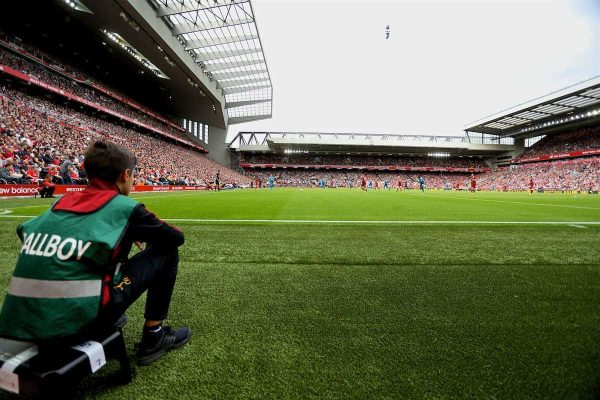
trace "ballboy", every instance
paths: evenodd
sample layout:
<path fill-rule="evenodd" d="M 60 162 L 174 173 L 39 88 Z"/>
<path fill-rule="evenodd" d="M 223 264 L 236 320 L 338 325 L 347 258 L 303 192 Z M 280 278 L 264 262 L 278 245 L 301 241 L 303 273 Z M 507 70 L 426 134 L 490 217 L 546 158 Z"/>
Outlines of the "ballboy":
<path fill-rule="evenodd" d="M 125 148 L 115 143 L 99 141 L 92 144 L 85 152 L 85 170 L 91 183 L 84 191 L 70 193 L 61 198 L 45 213 L 20 225 L 16 232 L 23 243 L 0 315 L 0 335 L 22 340 L 48 342 L 82 335 L 118 320 L 132 303 L 146 291 L 145 322 L 141 341 L 137 349 L 138 364 L 149 364 L 171 350 L 182 346 L 190 339 L 191 331 L 188 327 L 173 329 L 162 324 L 167 315 L 176 278 L 178 265 L 178 247 L 184 243 L 184 236 L 182 232 L 158 219 L 141 204 L 128 197 L 134 180 L 133 174 L 137 158 Z M 127 258 L 134 243 L 144 250 L 131 258 Z"/>

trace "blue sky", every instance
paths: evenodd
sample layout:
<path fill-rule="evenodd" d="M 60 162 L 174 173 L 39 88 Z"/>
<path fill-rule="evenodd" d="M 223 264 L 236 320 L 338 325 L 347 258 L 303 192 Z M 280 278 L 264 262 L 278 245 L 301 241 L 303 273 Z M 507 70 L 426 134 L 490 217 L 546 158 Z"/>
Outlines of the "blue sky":
<path fill-rule="evenodd" d="M 600 1 L 382 1 L 251 0 L 273 85 L 273 119 L 230 126 L 228 138 L 240 131 L 302 131 L 461 135 L 464 124 L 600 74 Z M 385 39 L 385 26 L 390 24 L 390 39 Z"/>

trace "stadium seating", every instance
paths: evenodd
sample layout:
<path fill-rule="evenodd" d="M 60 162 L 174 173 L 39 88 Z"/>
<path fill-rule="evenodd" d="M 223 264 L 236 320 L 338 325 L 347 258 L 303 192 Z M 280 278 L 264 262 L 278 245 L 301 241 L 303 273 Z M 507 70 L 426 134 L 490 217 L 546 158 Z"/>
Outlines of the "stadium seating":
<path fill-rule="evenodd" d="M 51 56 L 45 52 L 24 42 L 20 39 L 4 34 L 0 33 L 0 44 L 17 52 L 41 65 L 53 70 L 59 74 L 70 78 L 80 83 L 84 83 L 91 88 L 101 92 L 124 104 L 134 108 L 162 122 L 169 124 L 175 128 L 183 131 L 183 129 L 174 122 L 169 120 L 165 117 L 157 114 L 132 100 L 127 97 L 114 88 L 110 87 L 103 83 L 98 82 L 93 79 L 87 74 L 69 65 L 56 57 Z"/>
<path fill-rule="evenodd" d="M 21 70 L 31 68 L 43 75 L 46 78 L 52 80 L 57 83 L 64 83 L 64 81 L 56 80 L 54 75 L 69 79 L 92 91 L 92 96 L 102 99 L 107 96 L 111 97 L 110 101 L 122 110 L 127 110 L 127 108 L 122 108 L 122 104 L 126 106 L 147 115 L 141 117 L 148 121 L 148 116 L 160 122 L 167 124 L 180 131 L 185 131 L 182 127 L 178 126 L 176 122 L 170 121 L 166 118 L 138 104 L 113 88 L 108 88 L 106 85 L 96 81 L 87 74 L 74 68 L 73 67 L 38 49 L 12 37 L 0 34 L 0 46 L 11 49 L 23 57 L 16 57 L 4 50 L 4 54 L 0 54 L 0 60 L 8 60 L 12 58 L 12 62 L 20 65 Z M 122 103 L 121 105 L 115 104 L 114 100 Z"/>
<path fill-rule="evenodd" d="M 454 188 L 464 189 L 469 187 L 470 173 L 451 171 L 424 172 L 414 171 L 401 171 L 393 172 L 369 170 L 372 166 L 431 167 L 440 169 L 475 168 L 478 189 L 489 190 L 529 190 L 530 179 L 534 180 L 535 190 L 582 191 L 600 191 L 600 157 L 585 155 L 600 150 L 600 128 L 596 127 L 547 137 L 539 141 L 526 151 L 509 167 L 501 167 L 494 171 L 486 170 L 486 165 L 480 158 L 445 158 L 419 157 L 345 155 L 285 154 L 242 154 L 241 162 L 248 166 L 288 164 L 295 168 L 249 168 L 246 173 L 265 182 L 269 176 L 274 176 L 281 186 L 314 186 L 319 179 L 326 179 L 328 186 L 357 186 L 362 172 L 323 169 L 323 165 L 346 166 L 353 166 L 364 170 L 367 179 L 380 182 L 387 180 L 394 188 L 400 178 L 408 188 L 417 187 L 416 180 L 419 175 L 423 175 L 428 188 L 447 189 Z M 547 156 L 547 161 L 541 162 L 534 157 Z"/>
<path fill-rule="evenodd" d="M 600 191 L 600 156 L 558 161 L 550 161 L 517 165 L 501 168 L 496 171 L 478 176 L 478 188 L 492 190 L 529 190 L 530 179 L 534 179 L 534 189 L 569 191 L 573 190 L 584 191 Z"/>
<path fill-rule="evenodd" d="M 476 158 L 439 158 L 429 157 L 381 156 L 351 155 L 291 154 L 247 154 L 241 153 L 240 163 L 257 164 L 294 164 L 318 166 L 323 165 L 373 166 L 396 166 L 419 167 L 469 168 L 482 169 L 489 167 L 482 159 Z"/>
<path fill-rule="evenodd" d="M 172 124 L 165 123 L 150 116 L 146 113 L 122 103 L 89 86 L 80 83 L 64 74 L 59 74 L 45 66 L 13 54 L 0 47 L 0 63 L 55 87 L 68 93 L 71 93 L 93 103 L 120 114 L 131 118 L 148 125 L 158 130 L 167 134 L 177 136 L 188 140 L 183 132 L 183 128 L 174 128 Z"/>
<path fill-rule="evenodd" d="M 530 177 L 534 179 L 534 189 L 569 191 L 567 190 L 591 191 L 600 191 L 600 157 L 589 157 L 570 160 L 532 163 L 499 168 L 495 171 L 475 174 L 478 189 L 499 191 L 506 190 L 529 190 Z M 269 176 L 274 176 L 280 186 L 290 186 L 307 187 L 316 186 L 316 180 L 325 179 L 328 186 L 345 187 L 351 186 L 355 187 L 359 185 L 359 180 L 363 173 L 351 171 L 327 170 L 283 169 L 253 169 L 246 172 L 254 178 L 266 182 Z M 423 176 L 428 188 L 445 189 L 464 189 L 468 187 L 471 175 L 467 173 L 435 172 L 382 172 L 368 171 L 363 175 L 369 180 L 378 181 L 380 188 L 382 182 L 387 179 L 392 188 L 396 186 L 398 179 L 402 180 L 408 188 L 418 188 L 416 180 L 419 175 Z"/>
<path fill-rule="evenodd" d="M 550 136 L 546 136 L 537 142 L 518 157 L 516 161 L 530 159 L 536 157 L 555 154 L 579 152 L 593 150 L 600 150 L 600 127 L 592 127 L 594 128 L 583 129 Z"/>
<path fill-rule="evenodd" d="M 196 150 L 184 147 L 151 135 L 133 130 L 108 121 L 90 116 L 84 113 L 23 92 L 6 86 L 0 86 L 0 169 L 5 170 L 8 164 L 15 179 L 30 181 L 22 176 L 28 170 L 36 172 L 41 179 L 48 173 L 57 175 L 57 169 L 66 156 L 74 155 L 76 167 L 82 181 L 85 173 L 80 167 L 85 149 L 93 139 L 109 139 L 128 147 L 138 158 L 138 170 L 136 174 L 136 183 L 150 185 L 206 185 L 213 181 L 215 173 L 220 170 L 220 183 L 225 184 L 240 185 L 249 183 L 249 179 L 207 158 Z M 63 183 L 57 176 L 56 183 Z"/>
<path fill-rule="evenodd" d="M 400 179 L 403 188 L 414 189 L 419 187 L 417 180 L 418 176 L 423 176 L 428 188 L 443 189 L 454 189 L 457 185 L 461 188 L 466 188 L 470 175 L 466 173 L 418 172 L 379 172 L 371 171 L 366 173 L 350 171 L 340 171 L 292 169 L 262 169 L 249 171 L 248 175 L 265 183 L 271 175 L 276 179 L 278 186 L 295 187 L 316 187 L 318 180 L 325 179 L 327 187 L 359 187 L 362 175 L 382 189 L 385 179 L 391 188 L 396 188 Z"/>

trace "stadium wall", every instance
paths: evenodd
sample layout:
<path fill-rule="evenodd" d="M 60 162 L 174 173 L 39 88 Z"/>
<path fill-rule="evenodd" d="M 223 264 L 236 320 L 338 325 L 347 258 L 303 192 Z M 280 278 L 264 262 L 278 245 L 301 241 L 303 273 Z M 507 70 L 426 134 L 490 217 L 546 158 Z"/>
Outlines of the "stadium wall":
<path fill-rule="evenodd" d="M 516 138 L 514 141 L 514 145 L 516 148 L 514 152 L 514 157 L 518 157 L 520 154 L 524 152 L 525 148 L 525 138 Z"/>
<path fill-rule="evenodd" d="M 0 185 L 0 197 L 20 197 L 33 196 L 37 194 L 40 187 L 38 185 L 26 184 L 6 184 L 4 185 Z M 195 191 L 202 190 L 207 190 L 208 186 L 162 186 L 134 185 L 131 191 L 132 193 L 147 192 Z M 62 195 L 73 192 L 83 191 L 88 185 L 56 185 L 54 195 Z"/>
<path fill-rule="evenodd" d="M 226 140 L 228 130 L 213 126 L 209 126 L 209 132 L 208 139 L 206 145 L 209 152 L 208 157 L 221 164 L 229 168 L 232 168 L 231 161 L 231 156 Z"/>

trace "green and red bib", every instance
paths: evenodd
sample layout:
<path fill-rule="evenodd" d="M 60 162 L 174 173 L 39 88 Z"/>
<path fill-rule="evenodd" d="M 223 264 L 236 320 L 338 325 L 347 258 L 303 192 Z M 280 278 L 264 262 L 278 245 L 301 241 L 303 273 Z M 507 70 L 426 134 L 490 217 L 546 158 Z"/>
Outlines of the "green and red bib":
<path fill-rule="evenodd" d="M 17 232 L 22 242 L 19 256 L 0 315 L 0 335 L 25 340 L 36 340 L 67 336 L 77 333 L 96 318 L 100 309 L 103 287 L 103 279 L 107 274 L 114 273 L 115 262 L 114 258 L 133 211 L 139 203 L 113 190 L 101 190 L 89 188 L 82 192 L 69 194 L 57 201 L 51 209 L 39 216 L 20 225 Z"/>

